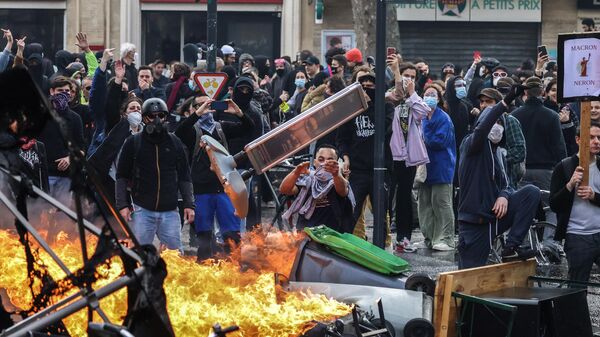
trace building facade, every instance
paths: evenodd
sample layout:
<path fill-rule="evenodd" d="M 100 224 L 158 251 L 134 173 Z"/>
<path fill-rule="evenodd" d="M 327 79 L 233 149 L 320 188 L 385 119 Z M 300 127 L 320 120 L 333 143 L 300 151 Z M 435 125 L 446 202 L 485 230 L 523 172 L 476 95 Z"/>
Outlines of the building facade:
<path fill-rule="evenodd" d="M 536 45 L 546 44 L 552 57 L 556 52 L 556 38 L 558 33 L 580 31 L 581 18 L 590 17 L 600 23 L 600 0 L 424 0 L 420 2 L 399 0 L 397 15 L 400 32 L 400 45 L 395 47 L 408 59 L 420 56 L 427 58 L 435 67 L 448 60 L 463 65 L 471 59 L 474 51 L 478 51 L 484 56 L 494 56 L 510 66 L 519 65 L 524 55 L 535 58 Z M 75 34 L 80 31 L 86 32 L 93 49 L 100 50 L 106 47 L 119 47 L 122 42 L 131 42 L 138 46 L 139 58 L 138 63 L 148 63 L 159 57 L 170 61 L 183 59 L 182 48 L 186 43 L 206 42 L 206 0 L 0 0 L 0 23 L 11 29 L 16 38 L 27 36 L 27 42 L 41 42 L 50 57 L 59 49 L 75 50 Z M 274 57 L 287 54 L 293 58 L 299 50 L 309 49 L 322 58 L 328 47 L 328 41 L 334 36 L 340 37 L 346 49 L 356 45 L 350 0 L 218 0 L 218 45 L 233 41 L 246 52 Z"/>

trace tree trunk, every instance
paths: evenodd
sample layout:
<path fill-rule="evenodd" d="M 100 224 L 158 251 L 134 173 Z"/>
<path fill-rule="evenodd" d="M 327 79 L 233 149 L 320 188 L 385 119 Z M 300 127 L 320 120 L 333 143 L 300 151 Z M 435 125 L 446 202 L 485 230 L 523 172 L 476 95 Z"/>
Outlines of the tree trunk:
<path fill-rule="evenodd" d="M 375 56 L 376 28 L 376 12 L 378 0 L 351 0 L 353 14 L 354 28 L 356 34 L 357 48 L 362 52 L 365 63 L 367 56 Z M 392 4 L 387 4 L 386 23 L 386 46 L 393 46 L 399 49 L 399 26 L 397 21 L 396 6 Z"/>

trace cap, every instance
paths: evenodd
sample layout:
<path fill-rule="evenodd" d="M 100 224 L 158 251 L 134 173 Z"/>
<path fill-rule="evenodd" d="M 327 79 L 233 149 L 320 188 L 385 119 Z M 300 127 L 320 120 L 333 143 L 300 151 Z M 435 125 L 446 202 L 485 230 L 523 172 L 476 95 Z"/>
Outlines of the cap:
<path fill-rule="evenodd" d="M 221 48 L 221 53 L 222 51 L 223 55 L 235 55 L 235 51 L 233 47 L 229 45 L 223 45 Z"/>
<path fill-rule="evenodd" d="M 500 89 L 501 88 L 509 88 L 516 83 L 511 77 L 505 77 L 499 79 L 496 85 L 499 91 Z"/>
<path fill-rule="evenodd" d="M 361 83 L 366 80 L 371 80 L 374 84 L 375 82 L 375 73 L 371 72 L 368 73 L 363 75 L 358 78 L 357 79 L 358 82 Z"/>
<path fill-rule="evenodd" d="M 308 56 L 304 62 L 305 63 L 312 65 L 319 65 L 320 63 L 319 59 L 317 57 L 313 56 Z"/>
<path fill-rule="evenodd" d="M 543 87 L 542 86 L 542 84 L 541 79 L 535 76 L 533 76 L 528 78 L 527 78 L 523 84 L 524 85 L 526 89 L 539 88 Z"/>
<path fill-rule="evenodd" d="M 492 69 L 499 65 L 500 63 L 497 59 L 489 57 L 485 57 L 487 58 L 483 58 L 480 63 L 489 69 Z"/>
<path fill-rule="evenodd" d="M 362 54 L 358 48 L 355 48 L 348 50 L 345 55 L 348 62 L 358 63 L 362 63 L 363 62 L 363 58 Z"/>
<path fill-rule="evenodd" d="M 503 98 L 502 94 L 497 90 L 492 88 L 483 88 L 478 96 L 478 98 L 484 96 L 492 99 L 497 102 L 501 101 Z"/>
<path fill-rule="evenodd" d="M 28 62 L 29 61 L 34 60 L 42 61 L 43 58 L 41 54 L 39 53 L 33 53 L 27 57 Z"/>

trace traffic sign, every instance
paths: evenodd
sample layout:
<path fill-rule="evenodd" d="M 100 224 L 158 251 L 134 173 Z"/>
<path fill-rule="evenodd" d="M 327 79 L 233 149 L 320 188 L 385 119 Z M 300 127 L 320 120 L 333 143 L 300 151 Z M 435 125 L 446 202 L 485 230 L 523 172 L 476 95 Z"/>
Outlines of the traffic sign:
<path fill-rule="evenodd" d="M 218 96 L 218 95 L 225 86 L 227 82 L 228 77 L 226 73 L 198 73 L 194 75 L 194 80 L 198 87 L 211 99 L 213 99 Z"/>

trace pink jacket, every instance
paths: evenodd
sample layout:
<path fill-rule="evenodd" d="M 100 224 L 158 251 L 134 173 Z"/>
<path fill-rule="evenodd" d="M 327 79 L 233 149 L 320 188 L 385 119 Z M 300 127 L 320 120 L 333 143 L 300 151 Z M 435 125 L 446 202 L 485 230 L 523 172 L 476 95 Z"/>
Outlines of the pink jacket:
<path fill-rule="evenodd" d="M 421 126 L 421 122 L 431 110 L 415 92 L 405 102 L 409 108 L 407 141 L 405 141 L 401 128 L 399 115 L 402 109 L 402 105 L 398 105 L 395 110 L 392 127 L 393 132 L 390 142 L 390 147 L 394 161 L 405 161 L 406 166 L 417 166 L 423 164 L 430 163 L 422 134 Z"/>

